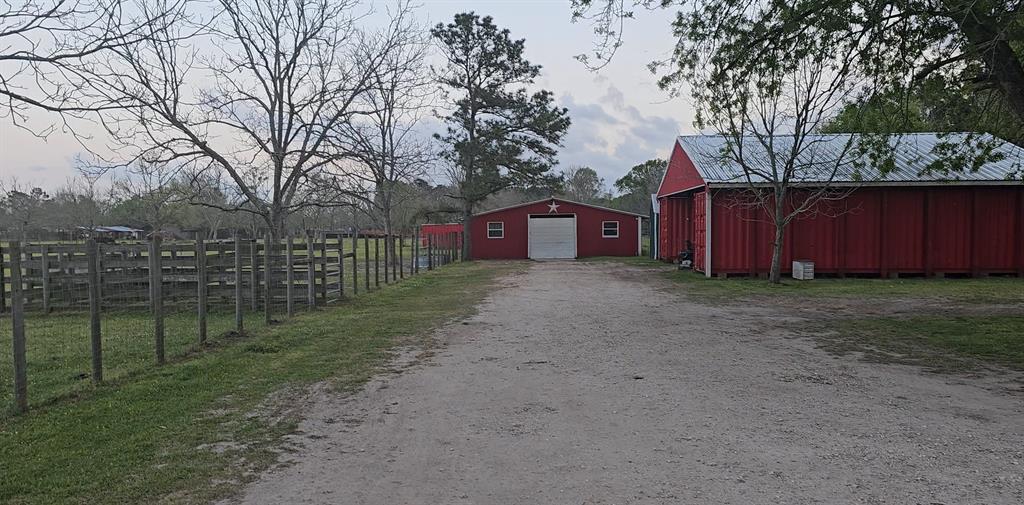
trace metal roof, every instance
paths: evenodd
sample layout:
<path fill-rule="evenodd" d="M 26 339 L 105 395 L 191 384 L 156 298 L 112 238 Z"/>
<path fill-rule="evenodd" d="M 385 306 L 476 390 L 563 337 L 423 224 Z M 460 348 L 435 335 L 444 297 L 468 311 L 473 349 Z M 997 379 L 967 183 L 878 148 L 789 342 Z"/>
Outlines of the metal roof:
<path fill-rule="evenodd" d="M 798 157 L 798 168 L 792 179 L 795 184 L 828 182 L 834 169 L 836 174 L 832 181 L 838 183 L 900 184 L 905 183 L 933 183 L 955 181 L 966 183 L 1005 183 L 1024 176 L 1024 150 L 1020 147 L 987 134 L 975 133 L 915 133 L 894 135 L 887 138 L 862 136 L 858 134 L 824 134 L 808 136 Z M 729 137 L 718 135 L 688 135 L 678 137 L 678 142 L 694 164 L 704 181 L 709 184 L 747 184 L 743 167 L 722 153 Z M 743 160 L 752 168 L 770 172 L 770 150 L 755 137 L 745 137 L 743 143 Z M 974 170 L 969 169 L 947 173 L 932 169 L 935 164 L 957 160 L 969 164 L 983 146 L 990 146 L 1000 159 L 989 159 Z M 859 148 L 874 140 L 888 141 L 894 163 L 892 170 L 882 173 L 872 161 L 871 151 Z M 793 136 L 777 136 L 772 139 L 777 162 L 787 160 L 793 143 Z M 767 179 L 751 173 L 751 183 L 765 183 Z"/>
<path fill-rule="evenodd" d="M 492 209 L 475 213 L 472 217 L 475 217 L 516 208 L 523 207 L 556 200 L 563 202 L 580 206 L 593 208 L 601 210 L 633 216 L 645 218 L 649 217 L 642 214 L 638 214 L 633 212 L 574 201 L 559 197 L 552 196 L 548 198 Z"/>

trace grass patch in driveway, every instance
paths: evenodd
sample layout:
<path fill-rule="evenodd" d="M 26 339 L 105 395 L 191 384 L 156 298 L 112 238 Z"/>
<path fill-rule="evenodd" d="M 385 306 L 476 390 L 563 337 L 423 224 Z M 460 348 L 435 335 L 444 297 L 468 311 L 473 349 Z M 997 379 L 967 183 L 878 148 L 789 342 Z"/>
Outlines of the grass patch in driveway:
<path fill-rule="evenodd" d="M 151 367 L 116 383 L 88 389 L 37 408 L 25 415 L 0 419 L 0 502 L 21 504 L 80 503 L 206 503 L 229 494 L 277 459 L 282 435 L 294 431 L 301 412 L 296 412 L 296 398 L 311 384 L 330 379 L 336 387 L 352 387 L 366 381 L 387 358 L 389 350 L 405 336 L 415 336 L 451 318 L 470 313 L 476 301 L 492 286 L 494 277 L 519 267 L 492 262 L 455 264 L 358 297 L 339 306 L 302 314 L 283 324 L 255 330 L 250 336 L 233 340 L 162 367 Z"/>
<path fill-rule="evenodd" d="M 613 262 L 631 266 L 650 268 L 662 272 L 665 277 L 680 285 L 682 293 L 701 299 L 719 302 L 751 297 L 820 298 L 899 298 L 944 299 L 959 303 L 982 304 L 1024 304 L 1024 279 L 1009 277 L 968 278 L 960 279 L 925 278 L 881 279 L 855 278 L 821 278 L 808 281 L 799 281 L 785 277 L 780 285 L 769 284 L 766 279 L 738 277 L 725 279 L 704 277 L 704 274 L 688 270 L 681 271 L 674 265 L 644 257 L 596 257 L 580 260 L 590 262 Z"/>
<path fill-rule="evenodd" d="M 865 358 L 874 361 L 905 363 L 919 365 L 938 371 L 961 371 L 975 368 L 981 363 L 998 365 L 1024 371 L 1024 316 L 956 316 L 928 315 L 905 318 L 842 319 L 831 321 L 828 326 L 835 333 L 822 339 L 824 349 L 842 354 L 851 351 L 863 352 Z"/>
<path fill-rule="evenodd" d="M 960 279 L 914 278 L 898 279 L 824 278 L 807 281 L 784 279 L 782 284 L 774 285 L 763 279 L 751 278 L 736 278 L 728 279 L 708 278 L 696 272 L 674 270 L 666 274 L 674 281 L 684 286 L 688 294 L 701 297 L 723 300 L 747 297 L 774 296 L 796 298 L 820 298 L 824 297 L 853 298 L 919 298 L 944 299 L 959 303 L 982 304 L 1024 304 L 1024 279 L 995 277 Z"/>

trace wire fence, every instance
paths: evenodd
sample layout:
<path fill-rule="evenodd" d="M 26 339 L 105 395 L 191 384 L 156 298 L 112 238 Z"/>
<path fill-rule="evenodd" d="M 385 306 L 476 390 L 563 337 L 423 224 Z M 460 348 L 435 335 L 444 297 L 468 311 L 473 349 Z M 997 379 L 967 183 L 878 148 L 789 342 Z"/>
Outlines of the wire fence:
<path fill-rule="evenodd" d="M 0 242 L 0 313 L 9 314 L 10 322 L 0 326 L 0 338 L 11 351 L 12 360 L 0 360 L 0 379 L 4 383 L 0 401 L 12 404 L 15 414 L 28 411 L 30 383 L 33 406 L 76 392 L 83 384 L 108 382 L 189 354 L 215 341 L 234 338 L 303 310 L 326 306 L 450 263 L 460 261 L 459 236 L 415 235 L 366 236 L 358 233 L 318 230 L 273 240 L 267 238 L 218 240 L 164 241 L 157 237 L 142 243 L 110 244 L 90 240 L 76 243 L 40 243 Z"/>

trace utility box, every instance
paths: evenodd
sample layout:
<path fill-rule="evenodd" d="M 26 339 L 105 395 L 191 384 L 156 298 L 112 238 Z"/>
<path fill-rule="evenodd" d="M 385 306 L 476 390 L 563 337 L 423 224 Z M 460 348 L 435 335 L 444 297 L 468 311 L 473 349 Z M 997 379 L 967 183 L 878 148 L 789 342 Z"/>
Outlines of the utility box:
<path fill-rule="evenodd" d="M 792 263 L 792 277 L 797 280 L 812 280 L 814 277 L 814 262 L 809 260 L 794 260 Z"/>

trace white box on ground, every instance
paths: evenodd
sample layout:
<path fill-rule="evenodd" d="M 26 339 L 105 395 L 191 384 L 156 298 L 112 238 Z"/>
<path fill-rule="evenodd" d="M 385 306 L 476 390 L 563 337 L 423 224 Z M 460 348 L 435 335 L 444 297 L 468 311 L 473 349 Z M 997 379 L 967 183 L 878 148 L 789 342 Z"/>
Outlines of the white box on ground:
<path fill-rule="evenodd" d="M 809 260 L 794 260 L 792 263 L 792 278 L 799 280 L 812 280 L 814 277 L 814 262 Z"/>

